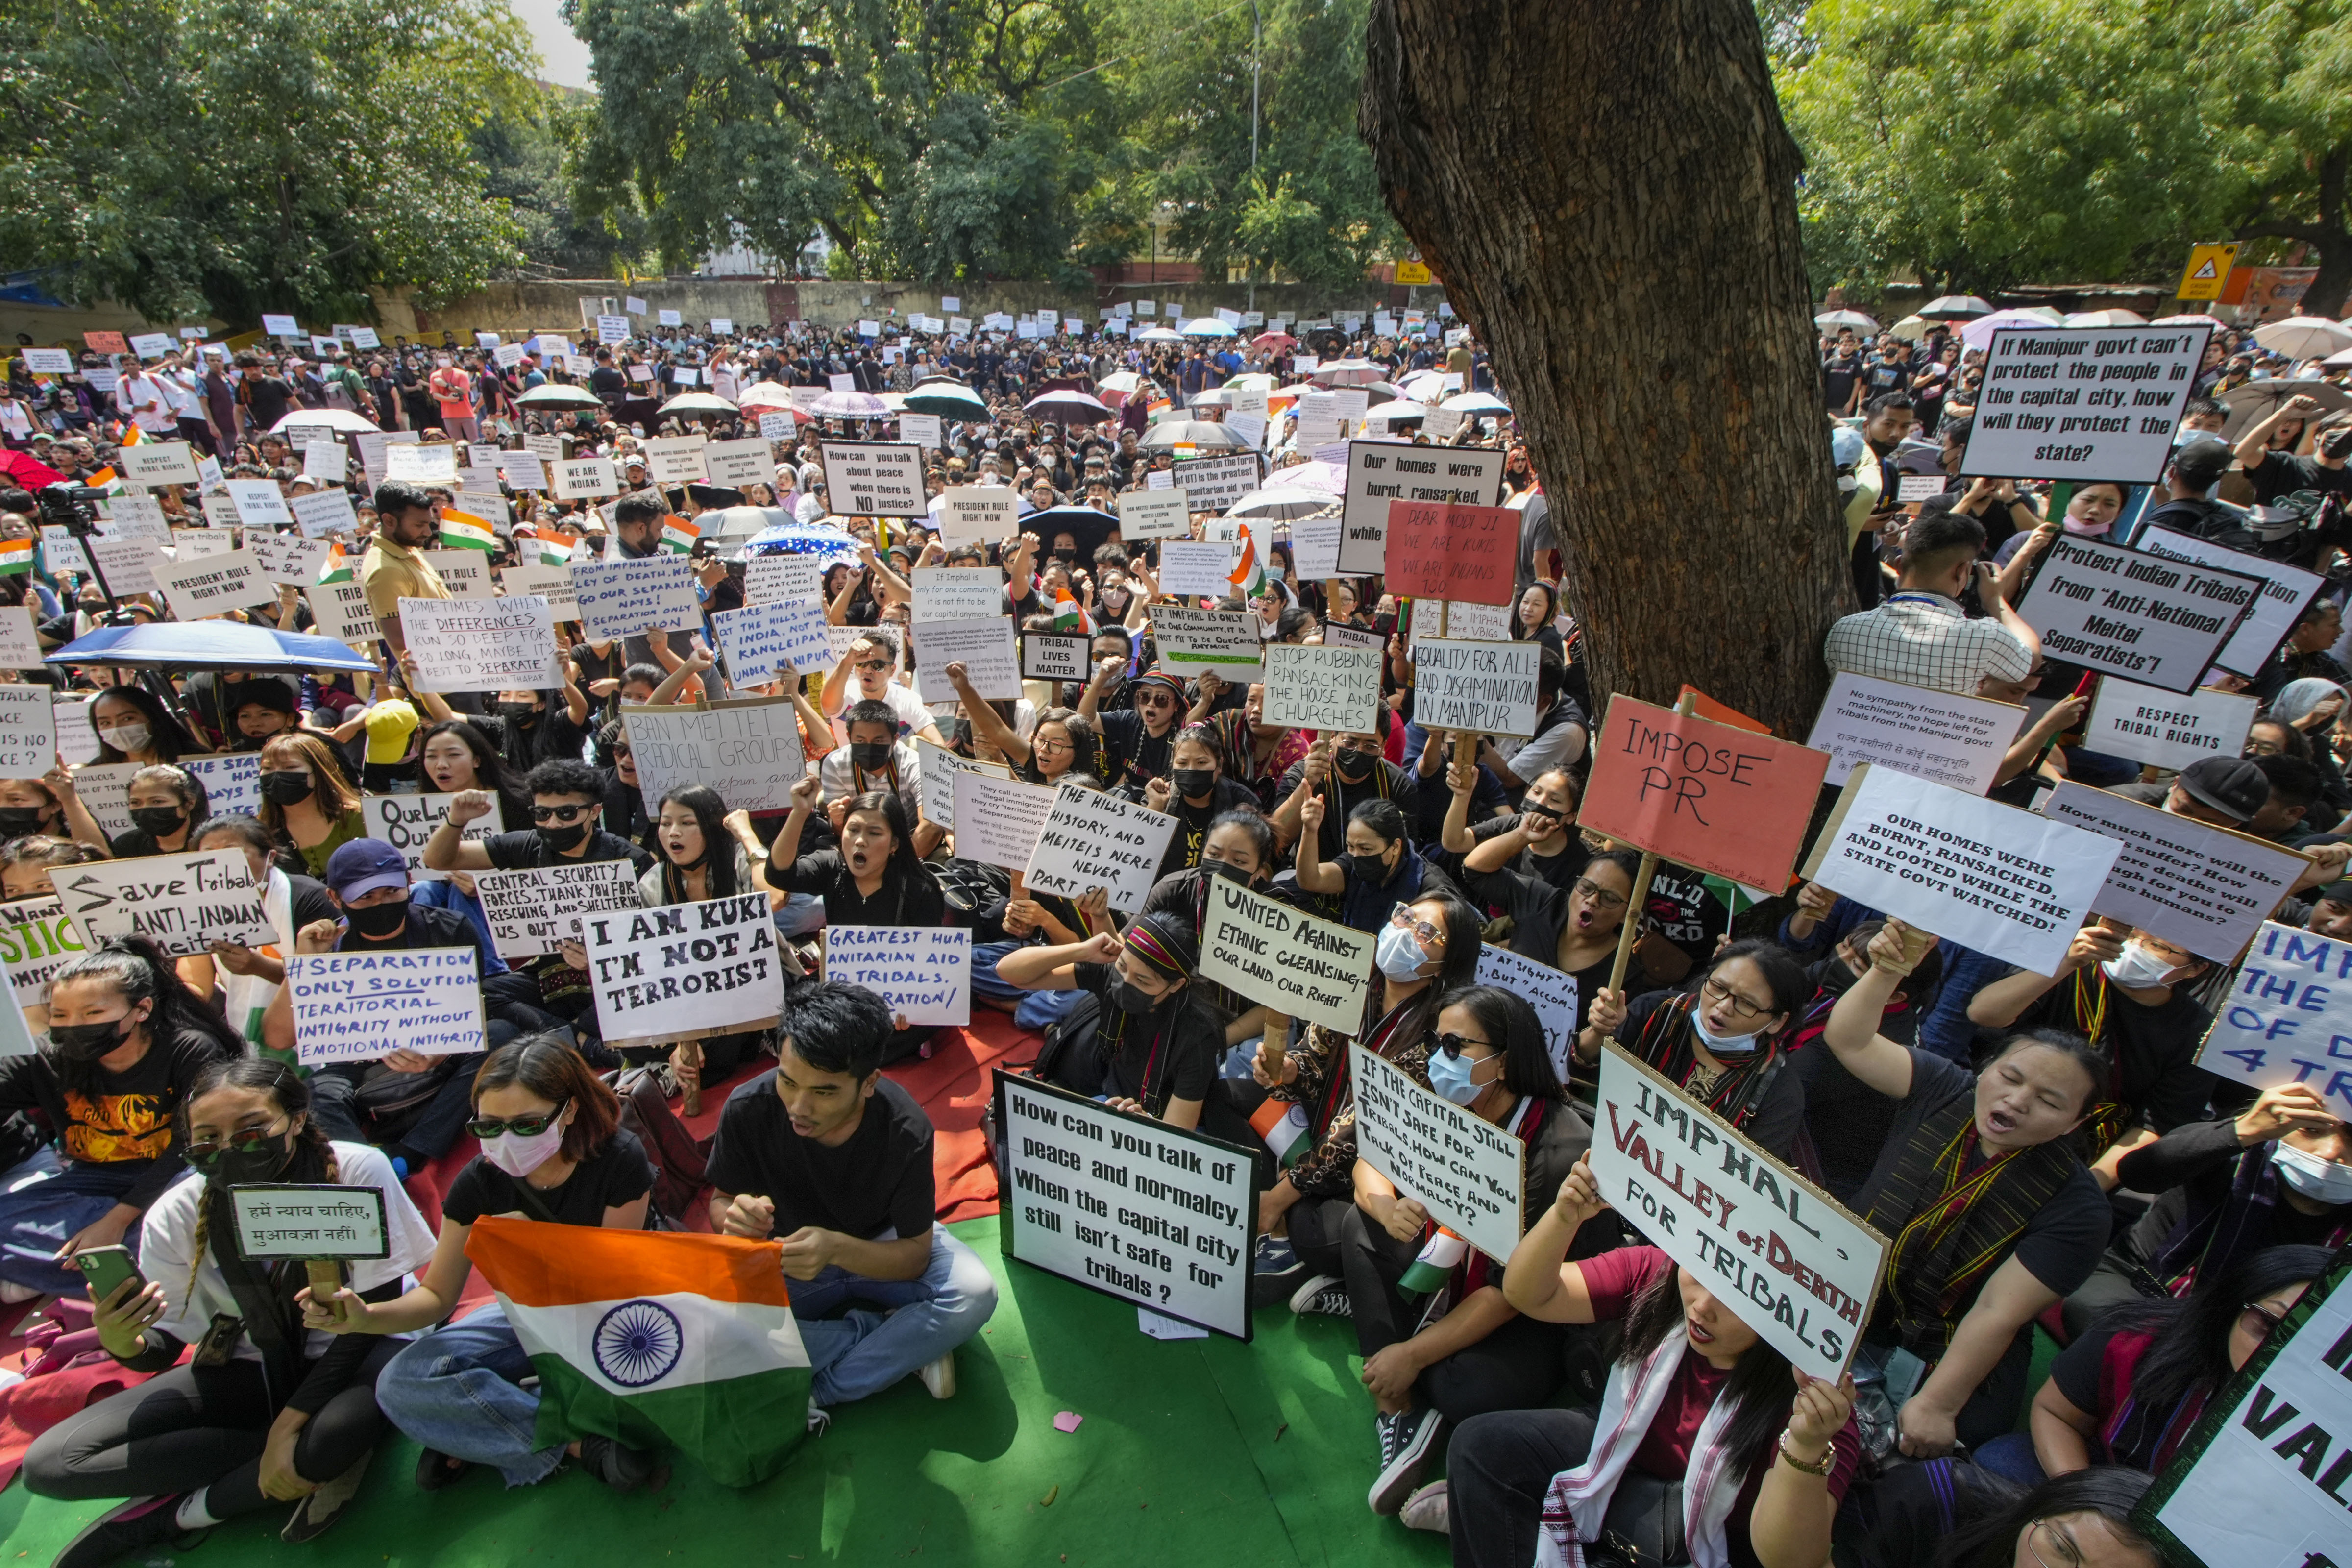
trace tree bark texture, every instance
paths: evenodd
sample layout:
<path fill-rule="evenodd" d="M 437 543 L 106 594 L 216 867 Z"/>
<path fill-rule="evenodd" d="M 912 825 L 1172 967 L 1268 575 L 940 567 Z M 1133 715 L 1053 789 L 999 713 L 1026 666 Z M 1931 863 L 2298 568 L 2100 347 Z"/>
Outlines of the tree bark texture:
<path fill-rule="evenodd" d="M 1610 6 L 1548 0 L 1374 0 L 1360 121 L 1391 208 L 1483 345 L 1525 432 L 1566 554 L 1566 598 L 1585 631 L 1597 700 L 1614 690 L 1666 704 L 1685 681 L 1793 737 L 1806 734 L 1827 681 L 1821 645 L 1831 622 L 1853 606 L 1794 200 L 1802 161 L 1780 118 L 1751 0 L 1650 0 Z"/>

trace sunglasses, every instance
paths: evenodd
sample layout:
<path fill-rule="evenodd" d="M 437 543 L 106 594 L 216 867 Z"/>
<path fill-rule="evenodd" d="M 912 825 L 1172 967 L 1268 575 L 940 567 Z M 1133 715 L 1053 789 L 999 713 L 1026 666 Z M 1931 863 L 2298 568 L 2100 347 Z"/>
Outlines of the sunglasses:
<path fill-rule="evenodd" d="M 242 1129 L 233 1133 L 226 1140 L 192 1141 L 184 1151 L 190 1162 L 200 1166 L 218 1158 L 226 1150 L 244 1153 L 257 1152 L 285 1135 L 291 1126 L 290 1117 L 287 1122 L 274 1129 L 257 1126 Z"/>
<path fill-rule="evenodd" d="M 477 1139 L 485 1141 L 509 1132 L 527 1138 L 540 1135 L 559 1120 L 570 1102 L 567 1099 L 547 1113 L 537 1113 L 506 1119 L 478 1118 L 467 1122 L 467 1129 Z"/>
<path fill-rule="evenodd" d="M 1491 1042 L 1466 1037 L 1456 1033 L 1438 1033 L 1432 1037 L 1433 1044 L 1449 1058 L 1459 1058 L 1466 1048 L 1473 1047 L 1492 1048 Z"/>
<path fill-rule="evenodd" d="M 572 822 L 599 808 L 587 804 L 558 806 L 531 806 L 530 815 L 534 822 L 554 821 L 567 823 Z"/>
<path fill-rule="evenodd" d="M 853 668 L 859 672 L 879 672 L 890 669 L 890 665 L 886 661 L 875 660 L 858 662 Z"/>

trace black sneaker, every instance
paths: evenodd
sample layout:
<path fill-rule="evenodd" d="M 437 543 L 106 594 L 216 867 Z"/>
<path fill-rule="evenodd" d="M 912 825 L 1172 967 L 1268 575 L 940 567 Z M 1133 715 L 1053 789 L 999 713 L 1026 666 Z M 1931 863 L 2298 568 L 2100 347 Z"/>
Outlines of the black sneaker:
<path fill-rule="evenodd" d="M 1376 1425 L 1381 1468 L 1368 1495 L 1368 1503 L 1375 1515 L 1395 1514 L 1416 1486 L 1435 1442 L 1443 1419 L 1432 1407 L 1377 1416 Z"/>
<path fill-rule="evenodd" d="M 652 1456 L 601 1435 L 591 1435 L 582 1438 L 581 1466 L 614 1490 L 627 1491 L 641 1485 L 650 1479 L 656 1467 Z"/>
<path fill-rule="evenodd" d="M 185 1493 L 127 1501 L 106 1512 L 78 1534 L 55 1559 L 52 1568 L 101 1568 L 144 1548 L 188 1535 L 177 1525 L 175 1513 Z"/>
<path fill-rule="evenodd" d="M 1326 1315 L 1352 1319 L 1352 1304 L 1349 1293 L 1344 1283 L 1331 1276 L 1316 1274 L 1304 1281 L 1291 1296 L 1288 1303 L 1291 1310 L 1297 1315 Z"/>
<path fill-rule="evenodd" d="M 1253 1279 L 1253 1306 L 1264 1306 L 1286 1300 L 1307 1273 L 1307 1266 L 1286 1238 L 1260 1235 L 1255 1243 Z"/>

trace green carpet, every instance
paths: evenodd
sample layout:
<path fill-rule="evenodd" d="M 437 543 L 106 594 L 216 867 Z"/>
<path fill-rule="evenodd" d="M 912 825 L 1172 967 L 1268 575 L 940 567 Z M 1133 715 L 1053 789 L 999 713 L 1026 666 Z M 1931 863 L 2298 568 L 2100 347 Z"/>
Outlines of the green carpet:
<path fill-rule="evenodd" d="M 617 1496 L 576 1472 L 512 1493 L 484 1471 L 429 1498 L 413 1486 L 416 1446 L 395 1434 L 384 1441 L 357 1503 L 328 1536 L 301 1547 L 277 1539 L 285 1511 L 276 1507 L 221 1529 L 177 1560 L 194 1568 L 304 1564 L 308 1568 L 499 1568 L 519 1563 L 652 1564 L 667 1560 L 872 1563 L 919 1555 L 957 1565 L 1210 1563 L 1362 1568 L 1447 1562 L 1446 1540 L 1371 1516 L 1363 1500 L 1373 1475 L 1372 1412 L 1349 1324 L 1330 1319 L 1297 1320 L 1278 1306 L 1257 1314 L 1258 1340 L 1158 1342 L 1137 1331 L 1135 1308 L 1000 1257 L 993 1217 L 953 1227 L 988 1260 L 1003 1296 L 989 1330 L 960 1352 L 960 1393 L 945 1405 L 931 1401 L 914 1380 L 837 1413 L 829 1434 L 805 1444 L 780 1477 L 752 1490 L 728 1491 L 681 1460 L 663 1490 Z M 41 1568 L 101 1506 L 34 1500 L 18 1481 L 0 1496 L 0 1568 L 22 1559 Z M 1052 1420 L 1063 1409 L 1086 1418 L 1074 1435 L 1056 1432 Z"/>

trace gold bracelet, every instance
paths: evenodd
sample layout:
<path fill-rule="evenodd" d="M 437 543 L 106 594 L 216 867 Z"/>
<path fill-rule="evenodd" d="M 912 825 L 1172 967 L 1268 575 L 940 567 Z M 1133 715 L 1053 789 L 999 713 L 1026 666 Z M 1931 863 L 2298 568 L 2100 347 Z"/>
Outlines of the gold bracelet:
<path fill-rule="evenodd" d="M 1790 1431 L 1784 1427 L 1777 1442 L 1779 1457 L 1791 1468 L 1804 1474 L 1824 1479 L 1830 1476 L 1834 1466 L 1835 1458 L 1834 1444 L 1826 1449 L 1819 1460 L 1810 1463 L 1798 1458 L 1790 1447 Z"/>

